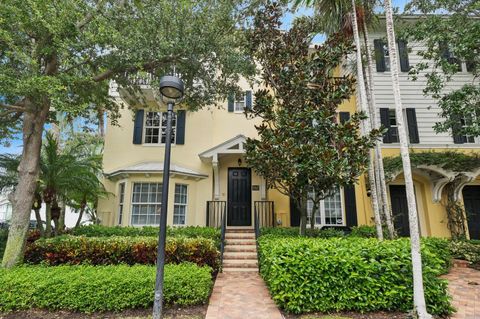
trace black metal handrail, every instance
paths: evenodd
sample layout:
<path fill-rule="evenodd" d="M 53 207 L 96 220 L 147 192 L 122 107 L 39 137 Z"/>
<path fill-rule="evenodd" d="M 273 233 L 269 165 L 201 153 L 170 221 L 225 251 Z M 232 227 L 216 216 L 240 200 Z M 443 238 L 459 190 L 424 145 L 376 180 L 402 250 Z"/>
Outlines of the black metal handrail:
<path fill-rule="evenodd" d="M 207 201 L 206 216 L 206 225 L 210 227 L 214 227 L 218 228 L 222 227 L 222 218 L 224 214 L 225 211 L 226 213 L 226 201 Z"/>
<path fill-rule="evenodd" d="M 220 260 L 221 270 L 223 273 L 223 259 L 225 244 L 226 223 L 227 218 L 226 213 L 226 209 L 225 209 L 222 214 L 221 231 L 220 253 Z"/>
<path fill-rule="evenodd" d="M 210 227 L 220 228 L 221 232 L 220 249 L 220 258 L 221 272 L 223 267 L 223 259 L 225 244 L 225 236 L 227 219 L 226 208 L 226 201 L 207 201 L 206 216 L 206 225 Z"/>
<path fill-rule="evenodd" d="M 255 218 L 255 222 L 258 226 L 259 230 L 262 227 L 275 227 L 276 225 L 274 205 L 274 201 L 254 201 Z"/>

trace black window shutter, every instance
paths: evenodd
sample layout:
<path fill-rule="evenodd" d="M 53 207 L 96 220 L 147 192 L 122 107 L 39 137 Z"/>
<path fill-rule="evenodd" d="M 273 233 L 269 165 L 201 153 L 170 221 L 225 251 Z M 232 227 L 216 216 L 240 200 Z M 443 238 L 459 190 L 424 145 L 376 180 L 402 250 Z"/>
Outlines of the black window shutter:
<path fill-rule="evenodd" d="M 345 208 L 346 226 L 349 227 L 357 226 L 358 224 L 357 213 L 356 203 L 355 186 L 351 185 L 349 186 L 344 187 L 344 196 Z"/>
<path fill-rule="evenodd" d="M 409 72 L 410 68 L 409 63 L 408 53 L 407 42 L 403 40 L 398 40 L 398 46 L 400 62 L 400 67 L 402 72 Z"/>
<path fill-rule="evenodd" d="M 342 124 L 346 122 L 350 119 L 350 113 L 348 112 L 339 112 L 339 115 L 340 123 L 342 123 Z"/>
<path fill-rule="evenodd" d="M 143 125 L 144 121 L 144 110 L 137 110 L 135 115 L 134 124 L 133 140 L 133 144 L 142 144 Z"/>
<path fill-rule="evenodd" d="M 475 68 L 475 62 L 471 60 L 467 60 L 466 62 L 466 66 L 467 72 L 474 72 Z"/>
<path fill-rule="evenodd" d="M 249 90 L 245 92 L 246 98 L 246 107 L 247 109 L 251 109 L 252 107 L 252 91 Z"/>
<path fill-rule="evenodd" d="M 229 94 L 228 99 L 228 112 L 233 112 L 234 110 L 234 94 Z"/>
<path fill-rule="evenodd" d="M 408 129 L 410 143 L 419 143 L 419 137 L 417 121 L 416 116 L 416 112 L 414 108 L 407 108 L 406 110 Z"/>
<path fill-rule="evenodd" d="M 176 144 L 179 145 L 183 145 L 185 142 L 185 131 L 186 111 L 184 110 L 178 110 L 177 112 L 176 125 Z"/>
<path fill-rule="evenodd" d="M 387 108 L 380 108 L 380 117 L 382 126 L 384 126 L 387 130 L 383 136 L 383 143 L 391 143 L 390 123 L 389 120 L 389 109 Z"/>
<path fill-rule="evenodd" d="M 376 62 L 376 66 L 377 72 L 385 72 L 385 59 L 383 47 L 383 41 L 380 39 L 375 39 L 374 42 L 375 58 Z"/>
<path fill-rule="evenodd" d="M 296 204 L 294 199 L 290 198 L 290 226 L 293 227 L 298 227 L 300 224 L 300 212 Z"/>

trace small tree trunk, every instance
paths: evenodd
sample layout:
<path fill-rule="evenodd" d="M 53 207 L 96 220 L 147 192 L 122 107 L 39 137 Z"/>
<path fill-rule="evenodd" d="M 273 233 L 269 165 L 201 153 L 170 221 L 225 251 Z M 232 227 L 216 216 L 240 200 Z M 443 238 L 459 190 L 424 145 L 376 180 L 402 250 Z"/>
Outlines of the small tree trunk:
<path fill-rule="evenodd" d="M 361 51 L 361 46 L 358 28 L 358 25 L 356 13 L 356 4 L 355 0 L 352 0 L 352 21 L 353 31 L 356 49 L 357 79 L 359 90 L 359 97 L 361 109 L 364 113 L 368 114 L 367 98 L 363 71 Z M 378 240 L 383 240 L 383 232 L 379 209 L 378 199 L 375 180 L 373 161 L 371 151 L 369 157 L 369 162 L 368 173 L 370 184 L 372 205 L 377 233 Z M 370 120 L 368 119 L 363 121 L 364 133 L 368 134 L 371 130 Z"/>
<path fill-rule="evenodd" d="M 37 181 L 39 173 L 39 167 L 40 153 L 42 142 L 42 135 L 44 126 L 48 113 L 49 105 L 46 105 L 35 113 L 35 107 L 28 99 L 24 102 L 30 112 L 25 112 L 23 116 L 23 150 L 18 169 L 18 182 L 12 203 L 13 207 L 12 219 L 7 242 L 2 262 L 2 267 L 10 268 L 22 262 L 23 258 L 31 211 L 37 185 Z"/>
<path fill-rule="evenodd" d="M 420 238 L 418 226 L 418 219 L 417 210 L 409 153 L 407 136 L 405 128 L 398 72 L 398 64 L 392 5 L 390 0 L 385 0 L 384 4 L 385 8 L 387 36 L 389 53 L 391 62 L 391 74 L 397 121 L 400 144 L 400 150 L 402 159 L 408 206 L 409 214 L 409 222 L 411 242 L 411 248 L 413 275 L 414 301 L 414 311 L 420 319 L 429 319 L 433 317 L 427 311 L 425 299 L 422 272 L 422 264 L 420 246 Z"/>
<path fill-rule="evenodd" d="M 394 225 L 392 219 L 392 214 L 388 200 L 387 189 L 383 163 L 382 148 L 381 142 L 377 140 L 375 147 L 375 172 L 379 193 L 381 197 L 382 210 L 385 217 L 390 239 L 394 239 L 395 235 Z M 370 44 L 368 29 L 365 19 L 363 21 L 363 26 L 365 45 L 367 60 L 367 75 L 366 79 L 368 88 L 367 93 L 367 99 L 369 103 L 369 116 L 371 119 L 372 126 L 375 130 L 380 128 L 380 124 L 376 115 L 375 91 L 373 77 L 373 69 L 372 52 Z"/>
<path fill-rule="evenodd" d="M 105 120 L 104 122 L 105 111 L 103 107 L 99 107 L 98 112 L 98 132 L 100 137 L 104 138 L 105 134 Z"/>
<path fill-rule="evenodd" d="M 64 201 L 62 201 L 58 204 L 60 204 L 60 214 L 58 222 L 59 226 L 58 227 L 57 233 L 63 233 L 65 230 L 65 222 L 66 206 Z"/>
<path fill-rule="evenodd" d="M 81 224 L 82 219 L 84 214 L 85 208 L 85 206 L 83 206 L 80 208 L 79 215 L 77 221 L 75 225 L 75 228 L 78 228 Z"/>
<path fill-rule="evenodd" d="M 36 228 L 40 233 L 41 237 L 44 237 L 45 233 L 44 230 L 40 213 L 40 208 L 38 208 L 34 209 L 34 210 L 37 223 Z"/>
<path fill-rule="evenodd" d="M 307 215 L 306 205 L 302 205 L 301 203 L 302 201 L 301 199 L 299 200 L 295 200 L 297 207 L 300 213 L 300 227 L 299 232 L 300 236 L 304 236 L 306 235 Z"/>
<path fill-rule="evenodd" d="M 49 238 L 52 234 L 52 229 L 51 224 L 52 220 L 51 215 L 51 203 L 47 202 L 46 203 L 46 224 L 45 233 L 45 237 Z"/>

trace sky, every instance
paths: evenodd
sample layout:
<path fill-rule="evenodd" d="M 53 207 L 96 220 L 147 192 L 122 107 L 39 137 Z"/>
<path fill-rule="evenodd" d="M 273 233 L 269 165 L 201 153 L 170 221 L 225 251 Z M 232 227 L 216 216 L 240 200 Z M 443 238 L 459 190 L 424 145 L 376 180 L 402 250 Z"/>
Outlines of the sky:
<path fill-rule="evenodd" d="M 313 15 L 313 9 L 304 8 L 300 8 L 295 12 L 286 14 L 283 20 L 283 28 L 288 29 L 291 25 L 295 17 L 306 15 Z M 20 134 L 16 139 L 10 141 L 10 146 L 6 147 L 7 146 L 0 145 L 0 154 L 4 154 L 8 153 L 15 154 L 20 154 L 22 151 L 22 142 Z M 393 0 L 393 6 L 399 8 L 399 12 L 402 12 L 404 7 L 408 0 Z M 323 42 L 324 38 L 322 35 L 319 35 L 314 38 L 313 43 L 319 43 Z"/>

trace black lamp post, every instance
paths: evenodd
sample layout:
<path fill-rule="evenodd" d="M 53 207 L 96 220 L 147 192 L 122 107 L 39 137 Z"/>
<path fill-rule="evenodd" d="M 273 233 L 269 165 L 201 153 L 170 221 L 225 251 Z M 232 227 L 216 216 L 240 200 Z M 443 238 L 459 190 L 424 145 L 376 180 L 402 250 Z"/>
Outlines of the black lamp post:
<path fill-rule="evenodd" d="M 160 92 L 167 105 L 167 118 L 164 161 L 163 176 L 160 225 L 157 254 L 157 267 L 155 289 L 153 312 L 153 319 L 162 319 L 163 301 L 164 268 L 165 262 L 165 248 L 166 236 L 167 218 L 168 196 L 170 168 L 171 139 L 172 135 L 172 123 L 173 109 L 176 101 L 180 100 L 183 96 L 184 92 L 184 85 L 180 78 L 173 76 L 165 76 L 160 79 Z"/>

